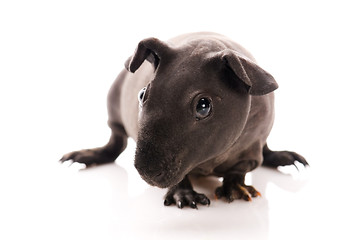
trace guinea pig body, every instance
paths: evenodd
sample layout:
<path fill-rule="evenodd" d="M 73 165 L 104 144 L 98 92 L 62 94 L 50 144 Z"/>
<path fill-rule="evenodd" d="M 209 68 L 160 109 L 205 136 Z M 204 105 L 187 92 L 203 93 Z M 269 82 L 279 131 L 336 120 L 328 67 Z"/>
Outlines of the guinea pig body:
<path fill-rule="evenodd" d="M 151 185 L 169 189 L 165 199 L 164 205 L 176 204 L 180 208 L 187 205 L 195 209 L 198 204 L 210 204 L 209 198 L 194 191 L 188 177 L 192 174 L 211 175 L 224 177 L 223 185 L 216 189 L 216 196 L 220 198 L 224 197 L 229 201 L 236 199 L 248 200 L 260 194 L 252 187 L 244 184 L 245 174 L 263 163 L 270 166 L 288 165 L 298 161 L 307 166 L 306 160 L 301 156 L 293 152 L 272 152 L 267 146 L 266 141 L 272 127 L 274 118 L 274 91 L 278 86 L 273 77 L 255 63 L 254 57 L 238 44 L 221 35 L 213 33 L 193 33 L 179 36 L 166 42 L 151 37 L 140 42 L 134 54 L 125 62 L 126 68 L 119 75 L 109 92 L 108 99 L 109 125 L 112 130 L 112 135 L 108 144 L 101 148 L 78 151 L 67 154 L 61 160 L 65 161 L 70 159 L 88 165 L 114 161 L 126 146 L 127 137 L 132 137 L 137 143 L 135 158 L 135 166 L 143 179 Z"/>

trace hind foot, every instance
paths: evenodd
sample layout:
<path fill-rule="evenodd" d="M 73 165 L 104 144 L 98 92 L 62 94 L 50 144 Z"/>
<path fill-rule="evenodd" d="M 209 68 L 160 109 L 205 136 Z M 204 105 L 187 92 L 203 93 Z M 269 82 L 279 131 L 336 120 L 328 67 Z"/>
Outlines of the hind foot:
<path fill-rule="evenodd" d="M 294 152 L 288 151 L 271 151 L 266 144 L 263 149 L 263 158 L 264 156 L 263 165 L 265 166 L 272 167 L 277 168 L 275 167 L 282 166 L 293 165 L 297 168 L 296 164 L 294 163 L 298 162 L 302 164 L 303 166 L 307 166 L 309 165 L 305 158 L 299 154 Z"/>
<path fill-rule="evenodd" d="M 224 179 L 223 184 L 222 186 L 217 188 L 215 192 L 215 194 L 216 198 L 220 199 L 224 197 L 228 202 L 231 202 L 237 199 L 242 199 L 246 201 L 251 201 L 253 196 L 254 197 L 262 196 L 261 195 L 253 186 L 245 185 L 244 180 L 244 175 L 237 175 L 233 174 L 235 175 L 226 176 Z"/>
<path fill-rule="evenodd" d="M 72 152 L 64 155 L 60 160 L 61 163 L 68 161 L 85 164 L 88 167 L 92 165 L 108 163 L 115 161 L 121 152 L 126 148 L 127 144 L 127 137 L 125 134 L 119 135 L 112 133 L 109 142 L 105 146 L 97 148 L 90 149 L 86 149 Z"/>

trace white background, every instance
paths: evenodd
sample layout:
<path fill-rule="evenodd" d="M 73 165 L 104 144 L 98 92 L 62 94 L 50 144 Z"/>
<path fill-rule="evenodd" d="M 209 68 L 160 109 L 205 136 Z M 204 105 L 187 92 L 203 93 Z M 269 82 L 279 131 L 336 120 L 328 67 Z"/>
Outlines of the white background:
<path fill-rule="evenodd" d="M 177 1 L 2 1 L 0 3 L 0 217 L 0 239 L 163 239 L 167 238 L 178 239 L 308 239 L 327 238 L 360 239 L 361 198 L 359 192 L 361 159 L 359 150 L 360 134 L 360 41 L 360 6 L 354 1 Z M 222 183 L 214 178 L 196 180 L 195 190 L 206 193 L 212 202 L 209 208 L 200 206 L 198 210 L 163 207 L 163 197 L 167 190 L 151 187 L 142 181 L 132 165 L 135 143 L 130 139 L 128 147 L 115 163 L 80 171 L 60 165 L 57 161 L 65 153 L 73 150 L 100 146 L 106 143 L 110 132 L 107 127 L 106 97 L 109 87 L 140 40 L 152 36 L 165 40 L 182 33 L 194 31 L 212 31 L 222 33 L 240 43 L 252 52 L 260 65 L 275 77 L 280 86 L 276 93 L 276 121 L 269 140 L 270 147 L 297 151 L 306 157 L 312 167 L 297 172 L 294 168 L 275 170 L 259 168 L 247 176 L 247 182 L 254 185 L 264 196 L 251 202 L 237 201 L 230 204 L 213 198 L 213 190 Z"/>

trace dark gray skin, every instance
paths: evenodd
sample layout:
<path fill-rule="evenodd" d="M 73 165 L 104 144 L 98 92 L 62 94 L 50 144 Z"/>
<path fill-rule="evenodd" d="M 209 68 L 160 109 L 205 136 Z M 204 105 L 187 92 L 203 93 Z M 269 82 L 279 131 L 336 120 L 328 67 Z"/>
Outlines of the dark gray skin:
<path fill-rule="evenodd" d="M 255 59 L 243 47 L 221 35 L 213 33 L 193 33 L 179 36 L 166 42 L 153 38 L 146 39 L 140 42 L 134 54 L 126 62 L 126 68 L 119 75 L 109 92 L 108 99 L 109 125 L 112 131 L 108 144 L 100 148 L 77 151 L 64 155 L 62 162 L 69 160 L 89 165 L 113 162 L 126 147 L 128 136 L 138 142 L 135 157 L 135 166 L 142 178 L 151 185 L 169 189 L 164 201 L 165 205 L 175 204 L 180 208 L 186 205 L 196 209 L 198 204 L 209 205 L 210 201 L 207 197 L 194 191 L 188 176 L 193 175 L 213 175 L 225 178 L 222 186 L 216 189 L 216 198 L 224 198 L 230 202 L 236 199 L 250 200 L 260 194 L 254 187 L 245 185 L 244 180 L 246 173 L 263 164 L 272 167 L 291 165 L 297 161 L 304 165 L 308 165 L 307 161 L 299 154 L 287 151 L 275 152 L 267 148 L 266 140 L 272 128 L 274 117 L 274 91 L 278 86 L 273 77 L 255 63 Z"/>

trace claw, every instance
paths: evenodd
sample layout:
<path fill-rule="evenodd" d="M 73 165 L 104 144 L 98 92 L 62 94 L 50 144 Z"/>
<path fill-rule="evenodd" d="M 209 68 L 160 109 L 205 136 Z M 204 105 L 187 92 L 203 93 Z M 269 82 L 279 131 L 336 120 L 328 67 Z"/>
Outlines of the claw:
<path fill-rule="evenodd" d="M 192 201 L 190 205 L 190 207 L 194 209 L 198 209 L 196 203 L 197 202 Z"/>
<path fill-rule="evenodd" d="M 230 203 L 234 201 L 234 200 L 233 196 L 229 196 L 227 199 L 228 203 Z"/>
<path fill-rule="evenodd" d="M 178 208 L 182 209 L 184 206 L 184 204 L 180 201 L 179 200 L 177 204 Z"/>
<path fill-rule="evenodd" d="M 167 199 L 164 200 L 164 205 L 166 206 L 170 206 L 172 203 Z"/>
<path fill-rule="evenodd" d="M 299 173 L 299 169 L 296 164 L 296 161 L 291 165 L 295 166 L 295 167 Z"/>
<path fill-rule="evenodd" d="M 244 198 L 243 196 L 244 200 L 248 201 L 252 201 L 251 195 L 246 187 L 243 186 L 238 184 L 238 186 L 241 191 L 241 192 L 244 196 Z"/>
<path fill-rule="evenodd" d="M 202 204 L 203 205 L 208 205 L 209 207 L 210 203 L 210 200 L 203 194 L 198 194 L 195 199 L 195 202 L 198 203 Z"/>

